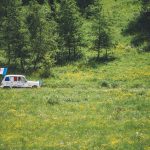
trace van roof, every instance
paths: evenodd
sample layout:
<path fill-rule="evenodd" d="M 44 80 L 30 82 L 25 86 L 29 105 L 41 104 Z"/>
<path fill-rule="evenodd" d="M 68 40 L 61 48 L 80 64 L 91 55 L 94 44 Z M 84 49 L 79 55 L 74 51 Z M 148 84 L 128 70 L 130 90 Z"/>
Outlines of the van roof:
<path fill-rule="evenodd" d="M 15 77 L 13 76 L 18 77 L 26 77 L 23 75 L 7 75 L 4 77 Z"/>

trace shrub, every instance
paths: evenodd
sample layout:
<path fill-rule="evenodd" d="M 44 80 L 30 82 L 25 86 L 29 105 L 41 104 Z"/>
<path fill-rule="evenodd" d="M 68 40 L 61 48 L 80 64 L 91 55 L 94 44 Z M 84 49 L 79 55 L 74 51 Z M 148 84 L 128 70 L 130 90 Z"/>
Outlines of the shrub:
<path fill-rule="evenodd" d="M 47 102 L 48 104 L 52 105 L 56 105 L 60 104 L 59 100 L 57 99 L 53 99 L 49 98 Z"/>
<path fill-rule="evenodd" d="M 120 86 L 119 85 L 117 82 L 113 82 L 111 85 L 112 88 L 116 88 Z"/>
<path fill-rule="evenodd" d="M 109 82 L 105 80 L 101 82 L 101 87 L 105 87 L 109 88 L 110 86 Z"/>

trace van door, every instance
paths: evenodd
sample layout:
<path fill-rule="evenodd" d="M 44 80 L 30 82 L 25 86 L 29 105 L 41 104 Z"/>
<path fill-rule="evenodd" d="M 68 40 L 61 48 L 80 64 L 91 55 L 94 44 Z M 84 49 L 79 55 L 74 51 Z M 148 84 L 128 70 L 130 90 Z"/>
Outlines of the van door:
<path fill-rule="evenodd" d="M 11 86 L 11 82 L 10 77 L 7 76 L 7 78 L 6 76 L 2 82 L 5 88 L 6 87 L 10 87 Z"/>
<path fill-rule="evenodd" d="M 26 83 L 24 77 L 18 77 L 18 87 L 26 87 Z"/>
<path fill-rule="evenodd" d="M 21 77 L 22 87 L 27 87 L 27 82 L 25 78 L 23 77 Z"/>
<path fill-rule="evenodd" d="M 14 77 L 11 77 L 11 81 L 12 87 L 18 87 L 18 79 L 15 75 Z"/>
<path fill-rule="evenodd" d="M 17 83 L 17 87 L 22 87 L 22 84 L 21 77 L 18 77 L 17 80 L 18 80 Z"/>

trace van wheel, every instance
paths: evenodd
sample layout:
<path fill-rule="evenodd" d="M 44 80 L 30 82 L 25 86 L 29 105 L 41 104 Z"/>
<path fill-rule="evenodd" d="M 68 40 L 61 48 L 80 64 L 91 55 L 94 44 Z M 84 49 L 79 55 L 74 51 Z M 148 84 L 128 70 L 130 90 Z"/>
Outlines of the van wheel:
<path fill-rule="evenodd" d="M 35 85 L 33 86 L 31 87 L 33 88 L 37 88 L 37 86 Z"/>
<path fill-rule="evenodd" d="M 11 89 L 13 87 L 7 86 L 2 87 L 6 89 L 6 88 L 9 89 L 7 88 Z"/>

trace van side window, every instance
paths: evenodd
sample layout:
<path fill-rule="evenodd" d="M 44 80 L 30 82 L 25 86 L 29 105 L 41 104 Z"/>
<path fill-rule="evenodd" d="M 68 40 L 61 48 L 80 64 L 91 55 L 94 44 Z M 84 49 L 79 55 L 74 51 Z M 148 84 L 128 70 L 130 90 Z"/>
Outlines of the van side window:
<path fill-rule="evenodd" d="M 18 81 L 21 81 L 21 77 L 18 77 Z"/>
<path fill-rule="evenodd" d="M 11 78 L 7 77 L 6 76 L 5 81 L 10 81 L 10 79 Z"/>
<path fill-rule="evenodd" d="M 17 81 L 17 77 L 14 77 L 14 81 Z"/>
<path fill-rule="evenodd" d="M 23 82 L 27 82 L 26 81 L 24 77 L 21 77 L 21 81 Z"/>

